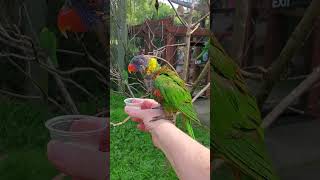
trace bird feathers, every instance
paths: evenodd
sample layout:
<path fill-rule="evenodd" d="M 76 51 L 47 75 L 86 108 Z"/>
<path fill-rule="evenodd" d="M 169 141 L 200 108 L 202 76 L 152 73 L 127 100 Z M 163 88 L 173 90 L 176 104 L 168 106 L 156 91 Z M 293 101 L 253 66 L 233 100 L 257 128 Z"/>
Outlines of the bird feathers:
<path fill-rule="evenodd" d="M 240 69 L 236 64 L 225 52 L 213 35 L 211 36 L 209 48 L 209 52 L 212 74 L 211 73 L 212 82 L 211 99 L 212 107 L 211 117 L 213 121 L 212 126 L 211 143 L 216 155 L 222 157 L 235 167 L 240 169 L 241 172 L 255 179 L 270 179 L 268 180 L 278 179 L 273 169 L 271 161 L 268 156 L 264 142 L 264 133 L 260 125 L 262 121 L 260 113 L 255 99 L 250 93 L 243 78 L 240 73 Z"/>

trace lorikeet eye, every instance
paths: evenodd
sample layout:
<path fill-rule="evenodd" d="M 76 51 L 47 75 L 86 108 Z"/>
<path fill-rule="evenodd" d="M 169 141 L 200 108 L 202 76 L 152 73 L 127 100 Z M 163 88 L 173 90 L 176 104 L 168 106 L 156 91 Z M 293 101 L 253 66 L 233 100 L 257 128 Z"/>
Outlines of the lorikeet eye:
<path fill-rule="evenodd" d="M 145 66 L 141 65 L 139 67 L 139 71 L 143 73 L 144 71 L 145 73 Z"/>

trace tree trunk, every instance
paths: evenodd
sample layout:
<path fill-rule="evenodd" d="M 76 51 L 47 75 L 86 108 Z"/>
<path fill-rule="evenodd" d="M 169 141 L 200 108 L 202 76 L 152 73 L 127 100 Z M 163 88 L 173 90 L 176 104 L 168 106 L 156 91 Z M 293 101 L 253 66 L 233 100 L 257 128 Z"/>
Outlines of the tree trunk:
<path fill-rule="evenodd" d="M 185 82 L 188 82 L 188 73 L 189 67 L 190 51 L 190 47 L 192 31 L 192 25 L 191 27 L 192 22 L 193 12 L 194 8 L 195 0 L 192 0 L 192 6 L 191 6 L 187 21 L 187 30 L 185 39 L 186 47 L 185 52 L 185 56 L 183 70 L 183 77 L 182 77 Z"/>
<path fill-rule="evenodd" d="M 250 44 L 251 44 L 250 40 L 252 36 L 252 24 L 252 0 L 240 0 L 236 1 L 236 12 L 234 16 L 234 20 L 233 39 L 233 43 L 232 41 L 233 48 L 231 56 L 241 67 L 245 64 L 246 64 L 247 58 L 245 57 L 247 53 L 246 52 L 247 48 L 249 50 L 251 49 Z"/>
<path fill-rule="evenodd" d="M 119 28 L 117 28 L 117 35 L 118 39 L 117 50 L 117 61 L 120 69 L 123 70 L 125 69 L 125 59 L 126 55 L 127 39 L 128 32 L 127 28 L 126 19 L 126 0 L 119 0 L 119 5 L 117 10 L 118 16 L 119 14 L 118 18 Z"/>

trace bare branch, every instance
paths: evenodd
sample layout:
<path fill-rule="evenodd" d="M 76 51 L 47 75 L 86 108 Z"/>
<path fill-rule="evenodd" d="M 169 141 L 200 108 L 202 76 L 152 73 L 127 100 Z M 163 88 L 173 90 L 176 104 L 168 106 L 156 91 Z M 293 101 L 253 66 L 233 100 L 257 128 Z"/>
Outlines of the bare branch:
<path fill-rule="evenodd" d="M 198 21 L 194 23 L 190 26 L 193 28 L 203 20 L 209 16 L 210 14 L 210 12 L 207 13 L 198 20 L 196 20 Z"/>
<path fill-rule="evenodd" d="M 57 49 L 57 52 L 69 54 L 81 56 L 85 56 L 85 53 L 76 52 L 74 51 L 61 49 Z"/>
<path fill-rule="evenodd" d="M 320 79 L 320 66 L 319 66 L 312 72 L 308 78 L 307 78 L 301 83 L 287 96 L 267 115 L 264 119 L 262 124 L 261 125 L 262 128 L 268 128 L 277 118 L 295 99 L 299 97 L 306 91 L 312 87 L 312 85 Z"/>
<path fill-rule="evenodd" d="M 62 94 L 65 98 L 66 101 L 69 105 L 71 109 L 74 114 L 79 114 L 79 112 L 74 102 L 65 85 L 61 79 L 61 77 L 59 75 L 55 74 L 53 75 L 57 83 L 57 84 L 59 87 Z M 55 69 L 55 68 L 50 58 L 48 56 L 47 61 L 48 65 L 53 69 Z M 47 72 L 52 72 L 50 71 L 49 71 Z"/>
<path fill-rule="evenodd" d="M 196 89 L 200 83 L 207 74 L 209 70 L 210 66 L 210 60 L 208 60 L 205 66 L 198 77 L 195 82 L 192 86 L 192 89 L 190 91 L 192 95 L 193 93 Z"/>
<path fill-rule="evenodd" d="M 262 74 L 253 73 L 242 70 L 240 70 L 241 74 L 246 78 L 254 80 L 258 80 L 259 81 L 264 79 Z"/>
<path fill-rule="evenodd" d="M 192 99 L 192 103 L 193 102 L 199 98 L 210 86 L 210 81 L 205 87 L 196 94 L 197 95 L 193 97 L 195 98 Z"/>
<path fill-rule="evenodd" d="M 39 96 L 31 96 L 23 95 L 11 92 L 1 89 L 0 88 L 0 92 L 4 94 L 19 98 L 26 99 L 40 99 L 43 97 Z M 65 113 L 69 114 L 67 113 L 70 113 L 62 106 L 53 99 L 49 97 L 48 98 L 49 102 L 53 103 L 55 105 L 61 110 Z"/>
<path fill-rule="evenodd" d="M 174 6 L 171 1 L 172 0 L 168 0 L 168 1 L 170 4 L 172 8 L 175 12 L 176 16 L 178 17 L 180 21 L 185 27 L 189 27 L 189 26 L 186 21 L 181 18 L 177 11 L 174 7 Z"/>
<path fill-rule="evenodd" d="M 46 100 L 48 96 L 45 92 L 40 86 L 28 73 L 23 70 L 23 68 L 22 68 L 10 58 L 8 58 L 10 63 L 14 66 L 20 71 L 27 77 L 29 78 L 27 79 L 30 79 L 33 85 L 37 87 L 41 93 L 42 96 L 44 101 Z"/>
<path fill-rule="evenodd" d="M 0 53 L 0 57 L 9 57 L 16 58 L 29 61 L 35 60 L 35 58 L 33 57 L 29 57 L 21 55 L 20 55 L 13 53 Z"/>
<path fill-rule="evenodd" d="M 199 24 L 195 25 L 195 26 L 190 32 L 190 34 L 193 34 L 200 26 L 200 24 Z"/>

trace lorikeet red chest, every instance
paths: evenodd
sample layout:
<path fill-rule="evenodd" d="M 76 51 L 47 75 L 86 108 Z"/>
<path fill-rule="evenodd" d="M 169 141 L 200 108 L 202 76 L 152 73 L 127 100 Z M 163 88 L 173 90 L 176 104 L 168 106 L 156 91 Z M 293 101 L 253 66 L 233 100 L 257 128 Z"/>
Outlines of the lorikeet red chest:
<path fill-rule="evenodd" d="M 153 95 L 160 99 L 162 97 L 161 94 L 160 90 L 159 89 L 155 89 L 153 92 Z"/>

